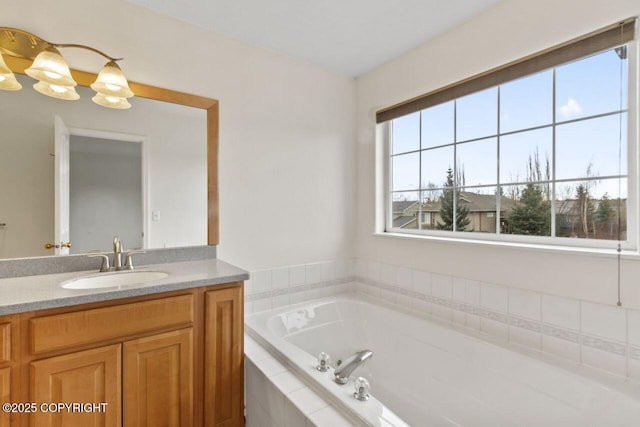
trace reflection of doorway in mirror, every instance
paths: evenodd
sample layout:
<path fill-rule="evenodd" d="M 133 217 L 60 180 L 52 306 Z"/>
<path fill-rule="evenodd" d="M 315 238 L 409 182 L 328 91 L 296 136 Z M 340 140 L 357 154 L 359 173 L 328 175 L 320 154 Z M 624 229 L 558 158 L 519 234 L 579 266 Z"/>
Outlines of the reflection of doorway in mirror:
<path fill-rule="evenodd" d="M 146 247 L 146 184 L 146 138 L 141 136 L 74 128 L 70 127 L 69 162 L 69 239 L 72 243 L 70 253 L 85 253 L 93 251 L 112 251 L 113 236 L 118 236 L 127 249 L 141 248 Z"/>

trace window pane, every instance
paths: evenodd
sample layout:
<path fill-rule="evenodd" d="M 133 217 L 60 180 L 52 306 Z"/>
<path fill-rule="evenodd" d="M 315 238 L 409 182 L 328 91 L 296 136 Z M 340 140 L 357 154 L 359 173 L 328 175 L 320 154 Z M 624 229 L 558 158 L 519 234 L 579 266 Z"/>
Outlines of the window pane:
<path fill-rule="evenodd" d="M 626 147 L 627 143 L 626 131 L 627 127 L 626 122 L 626 113 L 620 115 L 614 115 L 556 126 L 556 179 L 573 179 L 594 176 L 623 175 L 627 173 Z M 619 171 L 618 158 L 618 150 L 620 143 L 622 147 L 622 156 Z M 622 122 L 622 142 L 619 141 L 621 126 Z"/>
<path fill-rule="evenodd" d="M 419 192 L 398 192 L 391 195 L 393 216 L 392 223 L 392 228 L 413 229 L 417 229 L 418 225 L 417 221 L 419 208 Z"/>
<path fill-rule="evenodd" d="M 521 185 L 501 186 L 501 213 L 503 220 L 501 223 L 501 230 L 506 234 L 511 234 L 537 236 L 550 236 L 551 232 L 551 214 L 550 189 L 548 184 L 529 184 Z"/>
<path fill-rule="evenodd" d="M 446 186 L 447 176 L 447 172 L 449 169 L 453 170 L 454 163 L 454 153 L 453 146 L 449 146 L 439 148 L 426 150 L 422 151 L 422 175 L 421 188 L 439 188 Z"/>
<path fill-rule="evenodd" d="M 392 154 L 402 153 L 412 151 L 419 150 L 420 138 L 420 113 L 417 112 L 412 114 L 395 119 L 392 122 Z"/>
<path fill-rule="evenodd" d="M 489 187 L 480 189 L 460 189 L 457 205 L 458 226 L 456 230 L 471 232 L 496 233 L 497 208 L 496 187 Z"/>
<path fill-rule="evenodd" d="M 422 111 L 422 148 L 426 148 L 443 145 L 452 144 L 454 141 L 454 100 L 446 103 L 429 108 Z"/>
<path fill-rule="evenodd" d="M 483 137 L 490 136 L 497 134 L 497 88 L 492 88 L 479 92 L 460 98 L 456 102 L 456 141 L 462 141 Z"/>
<path fill-rule="evenodd" d="M 519 133 L 501 137 L 500 142 L 500 183 L 519 183 L 535 181 L 551 180 L 552 144 L 552 128 L 544 128 L 537 130 Z"/>
<path fill-rule="evenodd" d="M 456 172 L 458 180 L 456 179 L 457 185 L 465 186 L 497 184 L 497 138 L 491 138 L 457 145 L 457 168 Z"/>
<path fill-rule="evenodd" d="M 556 68 L 556 121 L 562 121 L 620 110 L 621 81 L 620 77 L 621 67 L 623 72 L 622 79 L 622 93 L 626 94 L 627 68 L 627 60 L 621 60 L 616 51 L 613 49 L 596 55 L 561 66 Z M 626 108 L 626 95 L 623 100 L 623 109 Z"/>
<path fill-rule="evenodd" d="M 418 188 L 419 180 L 419 160 L 420 152 L 405 154 L 392 157 L 392 191 L 405 190 L 414 190 Z"/>
<path fill-rule="evenodd" d="M 553 101 L 553 74 L 551 69 L 543 72 L 513 81 L 500 86 L 500 129 L 501 133 L 524 129 L 550 124 L 553 117 L 552 111 Z"/>
<path fill-rule="evenodd" d="M 567 237 L 612 240 L 618 240 L 618 217 L 620 213 L 620 240 L 626 240 L 626 229 L 627 179 L 612 179 L 608 180 L 564 182 L 556 186 L 556 233 L 558 237 Z"/>

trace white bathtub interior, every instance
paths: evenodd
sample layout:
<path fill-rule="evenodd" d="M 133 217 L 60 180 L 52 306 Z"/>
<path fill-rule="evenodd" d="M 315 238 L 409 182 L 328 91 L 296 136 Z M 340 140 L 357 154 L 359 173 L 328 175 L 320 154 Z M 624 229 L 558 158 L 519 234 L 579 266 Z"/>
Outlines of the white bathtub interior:
<path fill-rule="evenodd" d="M 640 423 L 640 386 L 585 368 L 563 364 L 546 356 L 516 350 L 487 341 L 470 332 L 457 330 L 432 319 L 409 313 L 367 297 L 349 295 L 324 299 L 282 308 L 248 316 L 246 323 L 250 334 L 293 364 L 306 379 L 329 393 L 334 393 L 341 409 L 360 410 L 358 418 L 371 425 L 391 425 L 438 426 L 631 426 Z M 364 349 L 373 350 L 374 356 L 357 369 L 351 377 L 363 376 L 370 381 L 373 401 L 359 402 L 352 398 L 353 384 L 339 386 L 331 381 L 332 374 L 321 374 L 314 370 L 316 355 L 323 351 L 330 354 L 334 367 L 337 360 Z M 386 408 L 377 408 L 378 401 L 383 402 Z"/>

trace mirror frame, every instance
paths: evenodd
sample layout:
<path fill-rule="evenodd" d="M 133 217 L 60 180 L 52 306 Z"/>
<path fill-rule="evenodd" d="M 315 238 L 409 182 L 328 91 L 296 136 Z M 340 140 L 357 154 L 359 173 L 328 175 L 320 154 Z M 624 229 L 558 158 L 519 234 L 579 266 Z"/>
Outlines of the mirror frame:
<path fill-rule="evenodd" d="M 219 205 L 218 172 L 219 119 L 219 104 L 218 100 L 138 83 L 129 81 L 129 85 L 136 97 L 151 99 L 206 110 L 207 114 L 207 235 L 208 245 L 219 245 Z M 32 60 L 4 55 L 5 62 L 14 73 L 26 75 L 25 70 L 31 66 Z M 97 78 L 97 74 L 71 69 L 71 73 L 76 82 L 81 86 L 89 87 Z"/>

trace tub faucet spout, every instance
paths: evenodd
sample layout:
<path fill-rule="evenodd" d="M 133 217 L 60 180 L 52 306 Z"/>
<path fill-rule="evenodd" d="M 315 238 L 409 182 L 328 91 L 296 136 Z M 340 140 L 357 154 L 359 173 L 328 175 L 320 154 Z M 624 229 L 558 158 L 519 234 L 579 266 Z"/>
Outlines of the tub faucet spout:
<path fill-rule="evenodd" d="M 363 350 L 357 353 L 356 353 L 349 357 L 345 360 L 335 369 L 334 373 L 335 377 L 335 381 L 339 384 L 345 384 L 347 383 L 352 372 L 363 363 L 374 355 L 371 350 Z"/>

